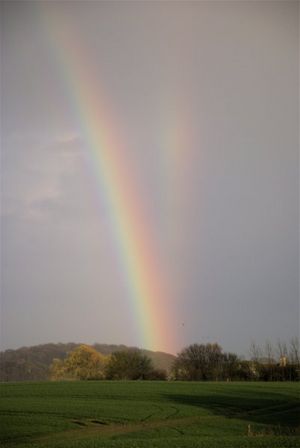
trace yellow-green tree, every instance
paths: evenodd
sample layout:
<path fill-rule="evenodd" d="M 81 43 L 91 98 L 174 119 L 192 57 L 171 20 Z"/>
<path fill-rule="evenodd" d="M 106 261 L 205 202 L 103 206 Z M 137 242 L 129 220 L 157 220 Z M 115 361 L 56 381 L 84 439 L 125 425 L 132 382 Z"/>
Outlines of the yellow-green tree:
<path fill-rule="evenodd" d="M 50 367 L 50 376 L 52 380 L 55 380 L 66 379 L 67 377 L 65 366 L 65 364 L 63 360 L 55 358 L 52 363 Z"/>
<path fill-rule="evenodd" d="M 81 345 L 71 352 L 64 361 L 54 359 L 54 360 L 51 366 L 51 378 L 55 380 L 62 379 L 92 380 L 104 379 L 104 371 L 107 361 L 107 357 L 101 354 L 91 347 L 87 345 Z"/>

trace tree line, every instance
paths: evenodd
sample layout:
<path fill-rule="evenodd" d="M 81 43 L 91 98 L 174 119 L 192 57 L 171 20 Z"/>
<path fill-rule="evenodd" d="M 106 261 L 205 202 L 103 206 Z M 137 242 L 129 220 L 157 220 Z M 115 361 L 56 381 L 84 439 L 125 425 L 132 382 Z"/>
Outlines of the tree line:
<path fill-rule="evenodd" d="M 68 379 L 81 380 L 101 380 L 105 379 L 110 380 L 167 380 L 167 375 L 166 370 L 155 368 L 151 359 L 140 350 L 133 348 L 125 350 L 116 351 L 109 355 L 103 355 L 90 346 L 85 345 L 81 345 L 71 352 L 64 360 L 58 359 L 54 359 L 50 369 L 51 379 L 56 380 Z"/>
<path fill-rule="evenodd" d="M 271 343 L 267 341 L 264 347 L 260 347 L 254 342 L 251 343 L 250 350 L 250 360 L 245 360 L 233 353 L 223 351 L 220 345 L 216 343 L 212 344 L 193 344 L 183 349 L 177 356 L 173 364 L 172 371 L 173 379 L 177 380 L 228 381 L 241 381 L 245 380 L 250 381 L 256 380 L 261 381 L 299 381 L 300 375 L 299 339 L 293 338 L 288 345 L 282 341 L 278 341 L 277 347 L 273 347 Z"/>
<path fill-rule="evenodd" d="M 50 367 L 54 359 L 65 360 L 68 355 L 83 343 L 49 343 L 28 347 L 21 347 L 17 349 L 10 349 L 0 352 L 0 381 L 46 381 L 50 379 Z M 148 350 L 141 351 L 151 359 L 155 368 L 163 369 L 169 372 L 172 363 L 174 359 L 174 355 L 161 352 L 155 352 Z M 127 350 L 129 347 L 122 344 L 107 344 L 95 343 L 92 346 L 96 351 L 104 355 L 109 355 L 114 352 Z"/>
<path fill-rule="evenodd" d="M 103 355 L 90 346 L 82 345 L 72 350 L 64 360 L 54 359 L 50 369 L 52 380 L 66 379 L 85 380 L 167 380 L 200 381 L 239 381 L 243 380 L 280 381 L 296 381 L 300 379 L 299 339 L 293 338 L 289 345 L 279 340 L 275 348 L 268 340 L 263 348 L 259 347 L 255 342 L 251 343 L 249 360 L 242 359 L 234 353 L 224 352 L 221 346 L 217 343 L 197 344 L 192 344 L 181 350 L 175 358 L 170 371 L 155 368 L 150 358 L 138 349 L 119 350 L 107 355 Z"/>

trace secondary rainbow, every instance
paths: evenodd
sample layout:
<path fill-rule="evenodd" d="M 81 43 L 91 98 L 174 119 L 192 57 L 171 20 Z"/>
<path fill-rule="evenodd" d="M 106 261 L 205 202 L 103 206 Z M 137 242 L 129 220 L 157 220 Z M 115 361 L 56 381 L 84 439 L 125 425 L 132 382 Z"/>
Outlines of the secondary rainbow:
<path fill-rule="evenodd" d="M 117 247 L 125 272 L 132 302 L 132 307 L 139 330 L 142 345 L 146 348 L 160 350 L 174 350 L 176 346 L 173 326 L 172 305 L 169 288 L 155 247 L 156 243 L 145 219 L 144 206 L 138 195 L 138 186 L 133 183 L 133 174 L 125 158 L 124 144 L 118 140 L 118 127 L 115 119 L 112 119 L 104 93 L 99 91 L 100 85 L 91 66 L 91 61 L 87 58 L 79 40 L 66 21 L 62 19 L 47 6 L 41 2 L 41 12 L 51 46 L 68 90 L 70 99 L 75 109 L 82 134 L 89 149 L 89 155 L 97 181 L 98 187 L 104 195 L 110 209 L 110 216 Z"/>

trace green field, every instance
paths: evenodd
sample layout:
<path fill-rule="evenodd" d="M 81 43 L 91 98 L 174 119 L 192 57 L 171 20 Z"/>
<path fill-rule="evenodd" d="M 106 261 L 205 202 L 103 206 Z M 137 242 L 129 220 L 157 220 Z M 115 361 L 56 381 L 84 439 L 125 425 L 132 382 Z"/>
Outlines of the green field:
<path fill-rule="evenodd" d="M 5 447 L 30 448 L 90 448 L 103 447 L 126 448 L 160 448 L 164 447 L 181 448 L 242 448 L 246 447 L 293 448 L 300 447 L 299 411 L 299 386 L 295 383 L 211 383 L 167 382 L 92 382 L 0 383 L 1 399 L 1 446 Z"/>

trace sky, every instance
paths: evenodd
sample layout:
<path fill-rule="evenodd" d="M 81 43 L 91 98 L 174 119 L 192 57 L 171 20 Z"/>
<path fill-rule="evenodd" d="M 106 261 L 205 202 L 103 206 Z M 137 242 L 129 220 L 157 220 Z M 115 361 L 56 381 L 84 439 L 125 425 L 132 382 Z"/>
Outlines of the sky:
<path fill-rule="evenodd" d="M 152 1 L 78 1 L 1 1 L 1 350 L 52 342 L 73 342 L 123 344 L 176 353 L 190 343 L 219 342 L 224 349 L 246 355 L 252 340 L 262 345 L 266 341 L 289 340 L 299 332 L 299 2 L 295 1 Z"/>

